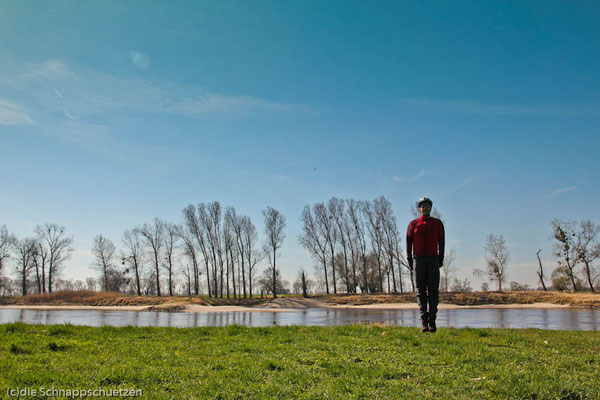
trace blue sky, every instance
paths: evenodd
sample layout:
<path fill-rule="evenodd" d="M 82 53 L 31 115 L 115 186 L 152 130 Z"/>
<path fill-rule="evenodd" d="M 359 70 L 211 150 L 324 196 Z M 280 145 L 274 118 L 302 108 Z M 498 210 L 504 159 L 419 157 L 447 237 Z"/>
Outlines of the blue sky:
<path fill-rule="evenodd" d="M 133 1 L 57 2 L 10 1 L 0 4 L 0 222 L 20 236 L 30 235 L 36 223 L 61 222 L 74 237 L 77 250 L 65 271 L 67 277 L 82 278 L 96 274 L 89 269 L 92 238 L 100 232 L 119 244 L 122 231 L 156 217 L 179 222 L 181 209 L 188 204 L 216 200 L 250 216 L 262 232 L 262 209 L 271 205 L 288 217 L 287 237 L 280 258 L 284 276 L 293 281 L 300 266 L 312 270 L 312 260 L 297 243 L 302 206 L 333 197 L 371 199 L 383 194 L 392 202 L 402 231 L 411 219 L 410 205 L 422 195 L 430 196 L 445 218 L 448 246 L 456 248 L 459 275 L 479 285 L 471 270 L 483 267 L 483 245 L 487 233 L 504 234 L 512 254 L 508 278 L 536 286 L 536 250 L 540 249 L 547 269 L 555 266 L 551 256 L 550 221 L 554 218 L 600 220 L 596 205 L 600 192 L 597 176 L 600 111 L 600 4 L 596 2 L 421 2 L 275 1 L 165 2 Z"/>

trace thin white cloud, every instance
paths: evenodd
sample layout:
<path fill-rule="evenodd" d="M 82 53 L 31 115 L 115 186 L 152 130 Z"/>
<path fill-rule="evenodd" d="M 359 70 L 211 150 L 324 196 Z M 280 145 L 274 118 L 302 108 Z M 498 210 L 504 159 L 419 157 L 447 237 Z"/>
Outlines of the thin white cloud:
<path fill-rule="evenodd" d="M 600 117 L 600 106 L 550 105 L 518 105 L 496 104 L 489 104 L 477 101 L 465 100 L 440 100 L 416 98 L 408 98 L 401 100 L 400 106 L 430 112 L 441 112 L 462 114 L 469 115 L 496 115 L 500 116 L 504 115 L 543 116 L 591 117 Z"/>
<path fill-rule="evenodd" d="M 461 182 L 460 183 L 458 186 L 458 188 L 461 188 L 466 186 L 472 182 L 478 177 L 476 176 L 471 176 L 469 177 L 468 177 Z"/>
<path fill-rule="evenodd" d="M 3 81 L 7 85 L 11 85 L 43 109 L 72 118 L 77 118 L 109 112 L 126 112 L 179 115 L 188 117 L 204 119 L 237 119 L 272 113 L 297 111 L 302 108 L 289 104 L 277 103 L 253 96 L 217 94 L 208 92 L 197 87 L 183 86 L 175 83 L 122 78 L 89 69 L 74 67 L 58 61 L 51 60 L 41 64 L 28 66 L 28 70 L 14 79 Z"/>
<path fill-rule="evenodd" d="M 414 181 L 415 181 L 421 177 L 425 174 L 425 169 L 423 169 L 413 177 L 411 178 L 411 182 Z"/>
<path fill-rule="evenodd" d="M 402 177 L 400 177 L 396 175 L 391 178 L 395 181 L 393 182 L 399 183 L 404 181 L 404 178 Z"/>
<path fill-rule="evenodd" d="M 31 124 L 35 123 L 35 122 L 22 107 L 6 100 L 0 99 L 0 125 L 16 125 Z"/>
<path fill-rule="evenodd" d="M 556 196 L 562 193 L 570 191 L 575 190 L 579 187 L 577 186 L 571 186 L 563 188 L 562 188 L 552 192 L 551 196 Z"/>

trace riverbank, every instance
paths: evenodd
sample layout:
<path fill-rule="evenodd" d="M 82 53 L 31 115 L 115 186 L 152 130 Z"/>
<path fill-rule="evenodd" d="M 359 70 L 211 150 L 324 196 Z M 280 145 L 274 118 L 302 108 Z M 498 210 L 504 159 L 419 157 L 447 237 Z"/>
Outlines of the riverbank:
<path fill-rule="evenodd" d="M 109 390 L 142 390 L 144 399 L 185 398 L 299 398 L 445 398 L 468 399 L 539 398 L 600 398 L 600 380 L 596 366 L 600 364 L 600 335 L 596 332 L 581 332 L 491 329 L 440 329 L 436 334 L 420 333 L 418 329 L 377 325 L 334 327 L 290 327 L 248 328 L 236 325 L 222 328 L 194 328 L 190 329 L 135 327 L 114 328 L 110 327 L 95 328 L 69 325 L 30 325 L 16 323 L 0 325 L 0 388 L 12 388 L 98 389 Z"/>
<path fill-rule="evenodd" d="M 358 294 L 315 295 L 308 298 L 286 295 L 275 299 L 268 297 L 262 298 L 258 297 L 242 299 L 228 298 L 211 298 L 204 296 L 145 296 L 123 295 L 119 293 L 82 291 L 64 291 L 50 294 L 7 297 L 0 297 L 0 308 L 43 309 L 80 309 L 109 310 L 191 312 L 270 311 L 294 311 L 310 308 L 388 309 L 413 309 L 417 307 L 414 293 L 394 294 Z M 521 292 L 440 293 L 440 309 L 481 308 L 562 308 L 567 307 L 600 308 L 600 295 L 588 293 L 572 293 L 529 291 Z"/>

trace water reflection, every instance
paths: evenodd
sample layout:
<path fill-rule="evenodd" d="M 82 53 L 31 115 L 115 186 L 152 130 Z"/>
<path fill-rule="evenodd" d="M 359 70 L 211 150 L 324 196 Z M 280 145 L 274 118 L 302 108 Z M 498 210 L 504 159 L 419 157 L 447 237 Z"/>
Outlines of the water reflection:
<path fill-rule="evenodd" d="M 76 325 L 101 326 L 105 325 L 116 326 L 134 325 L 139 326 L 197 327 L 202 326 L 223 326 L 235 324 L 256 327 L 280 325 L 332 326 L 359 323 L 381 323 L 399 326 L 420 326 L 418 309 L 394 310 L 313 309 L 291 312 L 240 312 L 184 313 L 120 311 L 90 310 L 46 310 L 0 309 L 0 323 L 20 321 L 33 324 L 53 324 L 70 323 Z M 600 330 L 600 310 L 542 309 L 447 309 L 438 311 L 438 327 L 515 328 L 533 328 L 557 330 Z"/>

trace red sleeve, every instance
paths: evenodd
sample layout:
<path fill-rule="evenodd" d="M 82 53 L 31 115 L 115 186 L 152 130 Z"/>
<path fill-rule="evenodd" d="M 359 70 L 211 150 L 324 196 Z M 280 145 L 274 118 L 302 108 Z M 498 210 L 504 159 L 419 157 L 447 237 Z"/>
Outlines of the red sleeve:
<path fill-rule="evenodd" d="M 438 253 L 442 258 L 444 257 L 445 247 L 445 231 L 444 226 L 442 221 L 440 219 L 439 224 L 439 230 L 438 249 Z"/>
<path fill-rule="evenodd" d="M 411 221 L 408 226 L 406 237 L 406 249 L 408 258 L 412 258 L 413 238 L 413 231 L 412 226 L 414 221 Z"/>

